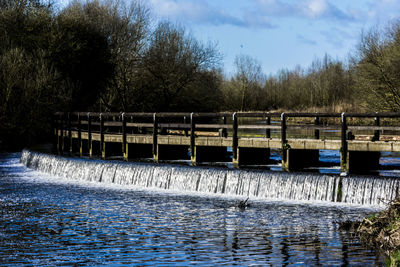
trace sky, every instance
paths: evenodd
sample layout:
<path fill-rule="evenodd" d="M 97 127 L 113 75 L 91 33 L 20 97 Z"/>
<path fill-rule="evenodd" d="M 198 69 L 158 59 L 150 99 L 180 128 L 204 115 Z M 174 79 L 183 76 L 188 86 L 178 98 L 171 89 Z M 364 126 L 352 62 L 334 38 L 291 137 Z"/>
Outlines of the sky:
<path fill-rule="evenodd" d="M 169 20 L 182 26 L 198 40 L 204 43 L 215 42 L 223 58 L 222 63 L 225 74 L 229 76 L 235 72 L 234 61 L 235 57 L 241 54 L 250 56 L 260 63 L 265 74 L 273 75 L 282 69 L 293 69 L 298 65 L 307 68 L 316 58 L 322 58 L 326 54 L 337 60 L 346 60 L 350 54 L 354 53 L 363 31 L 366 32 L 373 27 L 383 28 L 400 17 L 400 0 L 335 0 L 200 0 L 146 0 L 150 7 L 154 16 L 160 20 Z"/>

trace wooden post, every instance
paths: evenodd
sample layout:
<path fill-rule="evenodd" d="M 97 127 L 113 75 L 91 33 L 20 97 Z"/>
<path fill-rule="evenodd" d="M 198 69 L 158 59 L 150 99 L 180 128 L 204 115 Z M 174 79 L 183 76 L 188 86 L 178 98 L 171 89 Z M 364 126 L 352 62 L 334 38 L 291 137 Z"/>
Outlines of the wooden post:
<path fill-rule="evenodd" d="M 271 129 L 266 129 L 266 138 L 271 138 Z M 272 117 L 268 116 L 266 118 L 266 125 L 271 125 L 271 118 Z"/>
<path fill-rule="evenodd" d="M 347 136 L 347 125 L 346 116 L 344 112 L 341 115 L 341 160 L 341 172 L 345 174 L 347 174 L 349 170 L 348 169 L 348 157 Z"/>
<path fill-rule="evenodd" d="M 100 147 L 101 155 L 102 159 L 105 159 L 106 155 L 104 137 L 104 118 L 103 113 L 100 113 L 99 120 L 100 118 Z"/>
<path fill-rule="evenodd" d="M 287 135 L 286 131 L 287 129 L 286 122 L 286 117 L 285 113 L 282 113 L 281 116 L 281 140 L 282 144 L 288 143 L 287 142 L 287 138 L 286 133 Z"/>
<path fill-rule="evenodd" d="M 320 131 L 319 129 L 315 129 L 314 132 L 314 138 L 316 139 L 320 139 Z M 314 125 L 317 126 L 320 124 L 319 118 L 317 115 L 314 119 Z"/>
<path fill-rule="evenodd" d="M 127 161 L 128 160 L 127 147 L 127 143 L 126 126 L 126 122 L 125 113 L 122 113 L 121 115 L 122 127 L 121 132 L 122 130 L 122 149 L 123 159 Z"/>
<path fill-rule="evenodd" d="M 157 141 L 158 133 L 158 120 L 157 115 L 155 112 L 153 115 L 153 143 L 152 152 L 154 161 L 158 162 L 158 139 Z"/>
<path fill-rule="evenodd" d="M 380 132 L 379 130 L 375 130 L 374 133 L 374 135 L 372 141 L 379 141 L 380 137 Z M 378 116 L 377 115 L 374 119 L 375 123 L 375 126 L 380 126 L 380 117 Z"/>
<path fill-rule="evenodd" d="M 286 122 L 286 118 L 285 113 L 282 113 L 281 116 L 281 135 L 282 153 L 282 169 L 287 171 L 289 170 L 288 161 L 288 152 L 289 148 L 287 142 L 286 130 L 287 130 Z"/>
<path fill-rule="evenodd" d="M 71 118 L 71 114 L 69 111 L 67 115 L 68 117 L 68 138 L 69 142 L 68 140 L 69 150 L 69 155 L 72 155 L 73 150 L 72 147 L 72 133 Z"/>
<path fill-rule="evenodd" d="M 222 131 L 222 137 L 227 138 L 228 136 L 227 128 L 223 128 Z M 227 123 L 227 117 L 225 116 L 222 117 L 223 121 L 223 124 L 226 125 Z"/>
<path fill-rule="evenodd" d="M 79 112 L 78 115 L 78 139 L 79 153 L 82 158 L 83 152 L 82 144 L 81 127 L 81 117 Z"/>
<path fill-rule="evenodd" d="M 89 156 L 92 157 L 92 140 L 91 123 L 91 115 L 89 111 L 87 114 L 88 119 L 87 117 L 88 123 L 88 146 Z"/>
<path fill-rule="evenodd" d="M 239 165 L 238 158 L 238 120 L 236 112 L 233 115 L 232 120 L 233 118 L 233 125 L 232 144 L 232 161 L 233 165 L 237 166 Z"/>
<path fill-rule="evenodd" d="M 188 135 L 188 129 L 186 127 L 187 122 L 187 118 L 188 117 L 184 116 L 184 121 L 185 127 L 184 131 L 186 138 Z"/>
<path fill-rule="evenodd" d="M 190 136 L 190 150 L 191 160 L 192 164 L 196 164 L 195 140 L 195 120 L 194 113 L 191 113 L 190 116 L 191 125 Z"/>

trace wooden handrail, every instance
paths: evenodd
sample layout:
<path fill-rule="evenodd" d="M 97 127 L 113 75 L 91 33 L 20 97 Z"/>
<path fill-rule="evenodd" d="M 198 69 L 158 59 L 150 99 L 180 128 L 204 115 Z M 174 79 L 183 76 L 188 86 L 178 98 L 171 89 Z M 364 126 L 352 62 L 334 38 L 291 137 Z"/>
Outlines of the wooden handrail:
<path fill-rule="evenodd" d="M 376 117 L 385 118 L 400 118 L 400 112 L 384 112 L 356 113 L 350 112 L 345 114 L 347 118 L 353 117 L 356 118 L 372 118 Z M 99 116 L 101 114 L 108 117 L 113 116 L 121 116 L 123 113 L 126 118 L 130 116 L 135 117 L 145 117 L 152 118 L 154 113 L 146 112 L 89 112 L 93 116 Z M 287 117 L 325 117 L 340 118 L 342 113 L 319 113 L 317 112 L 313 113 L 289 112 L 284 114 Z M 236 117 L 280 117 L 282 113 L 276 112 L 236 112 Z M 233 116 L 233 112 L 200 113 L 199 113 L 195 112 L 192 116 L 199 117 L 222 117 L 226 116 L 229 117 Z M 191 113 L 189 112 L 160 112 L 155 114 L 159 117 L 189 117 Z M 88 112 L 70 112 L 70 115 L 75 116 L 81 115 L 82 117 L 87 116 Z M 62 115 L 67 114 L 67 112 L 55 112 L 54 115 L 55 117 Z"/>
<path fill-rule="evenodd" d="M 314 130 L 313 139 L 319 139 L 322 131 L 331 130 L 341 132 L 342 143 L 347 142 L 347 132 L 363 130 L 373 132 L 373 141 L 377 141 L 381 131 L 400 131 L 400 125 L 382 126 L 381 118 L 400 118 L 400 113 L 387 112 L 383 113 L 293 113 L 259 112 L 242 112 L 232 113 L 228 112 L 216 113 L 198 113 L 176 112 L 144 113 L 136 112 L 132 113 L 68 112 L 57 112 L 53 115 L 54 120 L 53 124 L 57 131 L 62 130 L 61 135 L 66 135 L 71 140 L 72 130 L 76 130 L 81 141 L 81 132 L 87 132 L 90 141 L 93 133 L 100 133 L 102 144 L 104 140 L 104 133 L 115 133 L 123 135 L 124 145 L 126 141 L 126 135 L 132 133 L 146 133 L 149 129 L 153 129 L 154 140 L 157 141 L 157 134 L 165 134 L 165 130 L 181 130 L 173 133 L 188 136 L 190 131 L 191 143 L 195 138 L 195 132 L 202 131 L 219 131 L 220 136 L 227 137 L 229 133 L 233 138 L 233 147 L 237 146 L 239 131 L 254 130 L 265 130 L 265 138 L 271 138 L 271 131 L 279 132 L 282 145 L 286 142 L 288 131 L 293 130 Z M 373 125 L 354 125 L 349 118 L 374 119 Z M 252 121 L 243 120 L 240 118 L 257 118 L 261 119 L 257 124 Z M 321 118 L 329 118 L 333 119 L 328 126 L 325 120 L 321 122 Z M 290 118 L 307 118 L 307 120 L 298 120 L 295 124 Z M 271 118 L 275 118 L 272 122 Z"/>

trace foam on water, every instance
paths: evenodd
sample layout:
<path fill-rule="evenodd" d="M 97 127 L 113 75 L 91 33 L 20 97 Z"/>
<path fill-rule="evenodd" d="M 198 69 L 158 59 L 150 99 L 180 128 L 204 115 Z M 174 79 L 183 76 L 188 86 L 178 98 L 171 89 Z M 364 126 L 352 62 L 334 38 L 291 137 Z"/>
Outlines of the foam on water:
<path fill-rule="evenodd" d="M 21 163 L 32 169 L 49 174 L 50 176 L 79 181 L 121 185 L 122 186 L 131 186 L 153 190 L 168 190 L 176 192 L 213 194 L 236 197 L 249 197 L 253 199 L 284 200 L 314 202 L 338 202 L 369 206 L 382 206 L 396 197 L 399 186 L 399 180 L 394 178 L 386 178 L 366 176 L 352 177 L 342 177 L 335 175 L 328 175 L 304 173 L 286 173 L 256 170 L 241 170 L 217 168 L 197 167 L 118 162 L 71 158 L 67 158 L 24 150 L 21 156 Z"/>

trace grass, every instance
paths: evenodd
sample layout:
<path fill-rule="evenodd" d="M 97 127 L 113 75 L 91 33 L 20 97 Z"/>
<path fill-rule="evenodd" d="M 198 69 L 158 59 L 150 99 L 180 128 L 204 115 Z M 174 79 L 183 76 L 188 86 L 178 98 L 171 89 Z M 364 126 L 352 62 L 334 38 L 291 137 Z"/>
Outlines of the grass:
<path fill-rule="evenodd" d="M 373 214 L 363 220 L 357 230 L 357 232 L 363 242 L 376 247 L 386 256 L 386 266 L 400 266 L 400 198 L 394 199 L 383 212 Z"/>
<path fill-rule="evenodd" d="M 393 267 L 400 266 L 400 250 L 395 250 L 397 251 L 392 252 L 388 258 L 386 259 L 385 264 L 387 266 Z"/>
<path fill-rule="evenodd" d="M 377 218 L 378 214 L 376 213 L 373 214 L 366 218 L 372 222 Z"/>

